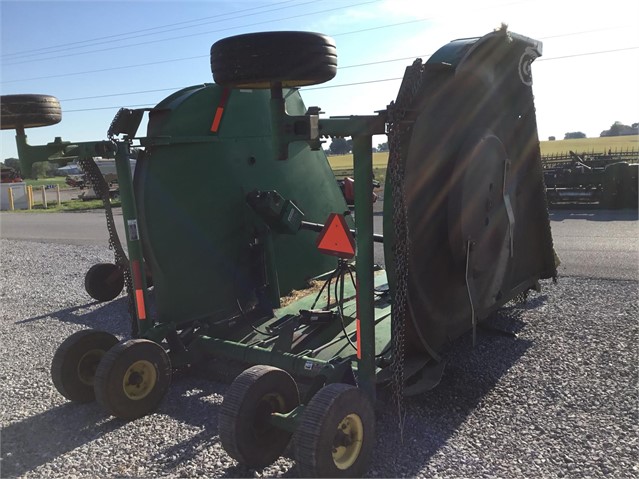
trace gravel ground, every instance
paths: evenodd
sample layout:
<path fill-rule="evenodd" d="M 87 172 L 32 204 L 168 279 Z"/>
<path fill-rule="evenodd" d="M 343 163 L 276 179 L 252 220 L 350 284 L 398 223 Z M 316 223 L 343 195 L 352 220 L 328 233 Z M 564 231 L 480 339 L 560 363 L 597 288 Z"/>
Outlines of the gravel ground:
<path fill-rule="evenodd" d="M 381 409 L 377 424 L 377 444 L 369 475 L 375 477 L 580 477 L 635 477 L 639 474 L 637 282 L 564 278 L 556 285 L 546 282 L 542 293 L 530 297 L 528 303 L 504 309 L 491 323 L 518 334 L 518 339 L 480 330 L 476 347 L 471 350 L 470 337 L 462 337 L 448 352 L 449 361 L 441 384 L 431 392 L 406 400 L 406 417 L 402 444 L 397 427 L 397 416 L 390 405 Z M 112 260 L 111 252 L 101 247 L 82 247 L 1 240 L 0 390 L 2 477 L 295 477 L 297 473 L 289 453 L 269 468 L 258 471 L 243 469 L 224 453 L 217 435 L 217 414 L 227 385 L 216 382 L 201 371 L 176 378 L 167 396 L 155 414 L 128 423 L 105 415 L 95 403 L 82 405 L 68 403 L 52 386 L 49 369 L 54 350 L 69 334 L 84 328 L 96 327 L 126 338 L 129 331 L 124 297 L 103 305 L 92 302 L 83 289 L 83 275 L 93 263 Z"/>

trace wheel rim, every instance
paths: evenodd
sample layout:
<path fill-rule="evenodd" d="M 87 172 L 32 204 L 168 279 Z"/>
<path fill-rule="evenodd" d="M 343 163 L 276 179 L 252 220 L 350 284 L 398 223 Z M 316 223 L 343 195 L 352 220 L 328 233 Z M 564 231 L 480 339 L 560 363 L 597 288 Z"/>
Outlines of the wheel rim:
<path fill-rule="evenodd" d="M 255 437 L 260 437 L 265 435 L 273 427 L 269 420 L 272 413 L 275 412 L 283 412 L 285 409 L 285 401 L 282 395 L 277 393 L 271 393 L 264 395 L 257 405 L 253 427 Z"/>
<path fill-rule="evenodd" d="M 101 359 L 104 355 L 106 351 L 99 349 L 94 349 L 85 353 L 78 362 L 77 367 L 77 375 L 79 380 L 84 384 L 91 387 L 94 383 L 96 370 Z"/>
<path fill-rule="evenodd" d="M 157 382 L 157 372 L 154 366 L 151 362 L 145 360 L 141 360 L 132 364 L 127 370 L 124 376 L 123 383 L 123 391 L 128 398 L 132 400 L 140 400 L 146 397 L 154 388 Z"/>
<path fill-rule="evenodd" d="M 354 464 L 358 457 L 361 451 L 364 433 L 362 419 L 355 413 L 345 416 L 339 424 L 334 438 L 332 454 L 333 460 L 337 468 L 341 470 L 346 470 Z"/>

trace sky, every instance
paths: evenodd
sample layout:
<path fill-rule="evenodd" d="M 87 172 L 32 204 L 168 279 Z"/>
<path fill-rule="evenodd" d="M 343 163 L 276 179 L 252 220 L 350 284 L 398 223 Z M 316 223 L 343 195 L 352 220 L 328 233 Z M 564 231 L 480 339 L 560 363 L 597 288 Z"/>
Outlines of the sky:
<path fill-rule="evenodd" d="M 533 63 L 533 86 L 540 139 L 562 138 L 566 132 L 581 131 L 594 138 L 618 120 L 628 125 L 639 121 L 639 3 L 635 0 L 612 0 L 596 2 L 565 0 L 458 0 L 454 2 L 429 2 L 425 0 L 332 0 L 70 1 L 0 1 L 0 94 L 38 93 L 54 95 L 62 102 L 62 122 L 56 125 L 26 130 L 31 145 L 44 144 L 58 137 L 71 142 L 102 140 L 119 107 L 151 107 L 176 90 L 191 85 L 212 82 L 209 59 L 210 45 L 224 37 L 249 32 L 279 30 L 300 30 L 320 32 L 334 37 L 338 52 L 338 73 L 330 82 L 301 90 L 306 106 L 320 106 L 327 116 L 371 114 L 386 107 L 395 98 L 406 66 L 419 57 L 425 60 L 439 48 L 454 39 L 481 36 L 506 23 L 511 31 L 543 41 L 543 56 Z M 14 130 L 0 132 L 0 160 L 17 156 Z M 385 137 L 375 137 L 374 143 L 385 142 Z"/>

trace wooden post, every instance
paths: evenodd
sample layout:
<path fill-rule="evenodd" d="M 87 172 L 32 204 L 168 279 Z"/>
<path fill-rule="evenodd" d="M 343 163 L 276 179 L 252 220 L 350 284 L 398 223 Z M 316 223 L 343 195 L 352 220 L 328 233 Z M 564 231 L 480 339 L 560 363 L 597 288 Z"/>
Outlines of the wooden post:
<path fill-rule="evenodd" d="M 47 209 L 48 205 L 47 207 L 46 189 L 45 185 L 42 185 L 41 189 L 42 193 L 42 198 L 43 208 L 46 209 Z"/>
<path fill-rule="evenodd" d="M 12 189 L 10 186 L 8 189 L 8 199 L 9 207 L 10 211 L 14 211 L 14 199 Z"/>
<path fill-rule="evenodd" d="M 61 200 L 60 189 L 58 184 L 56 184 L 56 189 L 57 205 L 58 207 L 61 206 Z"/>
<path fill-rule="evenodd" d="M 33 206 L 33 197 L 32 186 L 27 186 L 27 192 L 26 190 L 27 196 L 28 210 L 31 210 Z"/>

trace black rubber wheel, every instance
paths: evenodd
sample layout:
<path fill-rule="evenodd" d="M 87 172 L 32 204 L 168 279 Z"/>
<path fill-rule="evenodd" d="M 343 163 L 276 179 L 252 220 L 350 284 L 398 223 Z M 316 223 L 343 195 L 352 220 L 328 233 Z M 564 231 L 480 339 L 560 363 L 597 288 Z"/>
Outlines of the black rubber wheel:
<path fill-rule="evenodd" d="M 326 35 L 309 32 L 285 31 L 283 32 L 265 32 L 237 35 L 220 40 L 212 45 L 210 54 L 211 68 L 215 82 L 220 85 L 235 88 L 246 88 L 267 89 L 273 83 L 279 82 L 284 87 L 306 86 L 325 82 L 335 77 L 337 66 L 337 55 L 334 40 Z"/>
<path fill-rule="evenodd" d="M 618 209 L 624 207 L 624 179 L 628 176 L 629 170 L 629 165 L 623 161 L 618 163 L 614 163 L 606 166 L 604 172 L 603 185 L 602 206 L 607 209 Z"/>
<path fill-rule="evenodd" d="M 299 393 L 296 383 L 287 372 L 271 366 L 259 365 L 247 369 L 234 380 L 224 398 L 219 417 L 219 431 L 221 443 L 229 455 L 245 466 L 256 469 L 270 465 L 283 453 L 291 437 L 291 433 L 273 425 L 268 421 L 272 412 L 288 413 L 299 405 Z"/>
<path fill-rule="evenodd" d="M 117 297 L 121 292 L 124 286 L 124 275 L 120 268 L 116 265 L 111 263 L 99 263 L 92 266 L 87 272 L 85 276 L 85 290 L 94 299 L 101 302 L 109 301 Z"/>
<path fill-rule="evenodd" d="M 72 401 L 82 403 L 92 402 L 95 398 L 94 387 L 95 374 L 98 366 L 105 353 L 118 343 L 118 339 L 110 333 L 91 330 L 83 330 L 73 334 L 60 344 L 54 355 L 51 366 L 51 375 L 54 385 L 60 394 Z"/>
<path fill-rule="evenodd" d="M 371 454 L 375 443 L 375 420 L 373 407 L 367 395 L 359 388 L 345 384 L 329 384 L 317 392 L 305 408 L 294 436 L 295 456 L 301 477 L 362 477 L 368 468 Z"/>
<path fill-rule="evenodd" d="M 119 343 L 106 353 L 97 369 L 95 379 L 95 394 L 98 402 L 110 415 L 129 420 L 138 418 L 153 412 L 165 395 L 170 385 L 172 372 L 169 357 L 163 348 L 155 342 L 143 339 L 133 339 Z"/>
<path fill-rule="evenodd" d="M 622 189 L 623 191 L 623 207 L 637 209 L 639 206 L 639 164 L 629 164 L 628 167 L 627 172 L 623 179 Z"/>
<path fill-rule="evenodd" d="M 19 94 L 17 95 L 5 95 L 0 97 L 0 129 L 31 128 L 52 125 L 61 122 L 61 108 L 58 99 L 49 95 L 27 94 Z"/>

